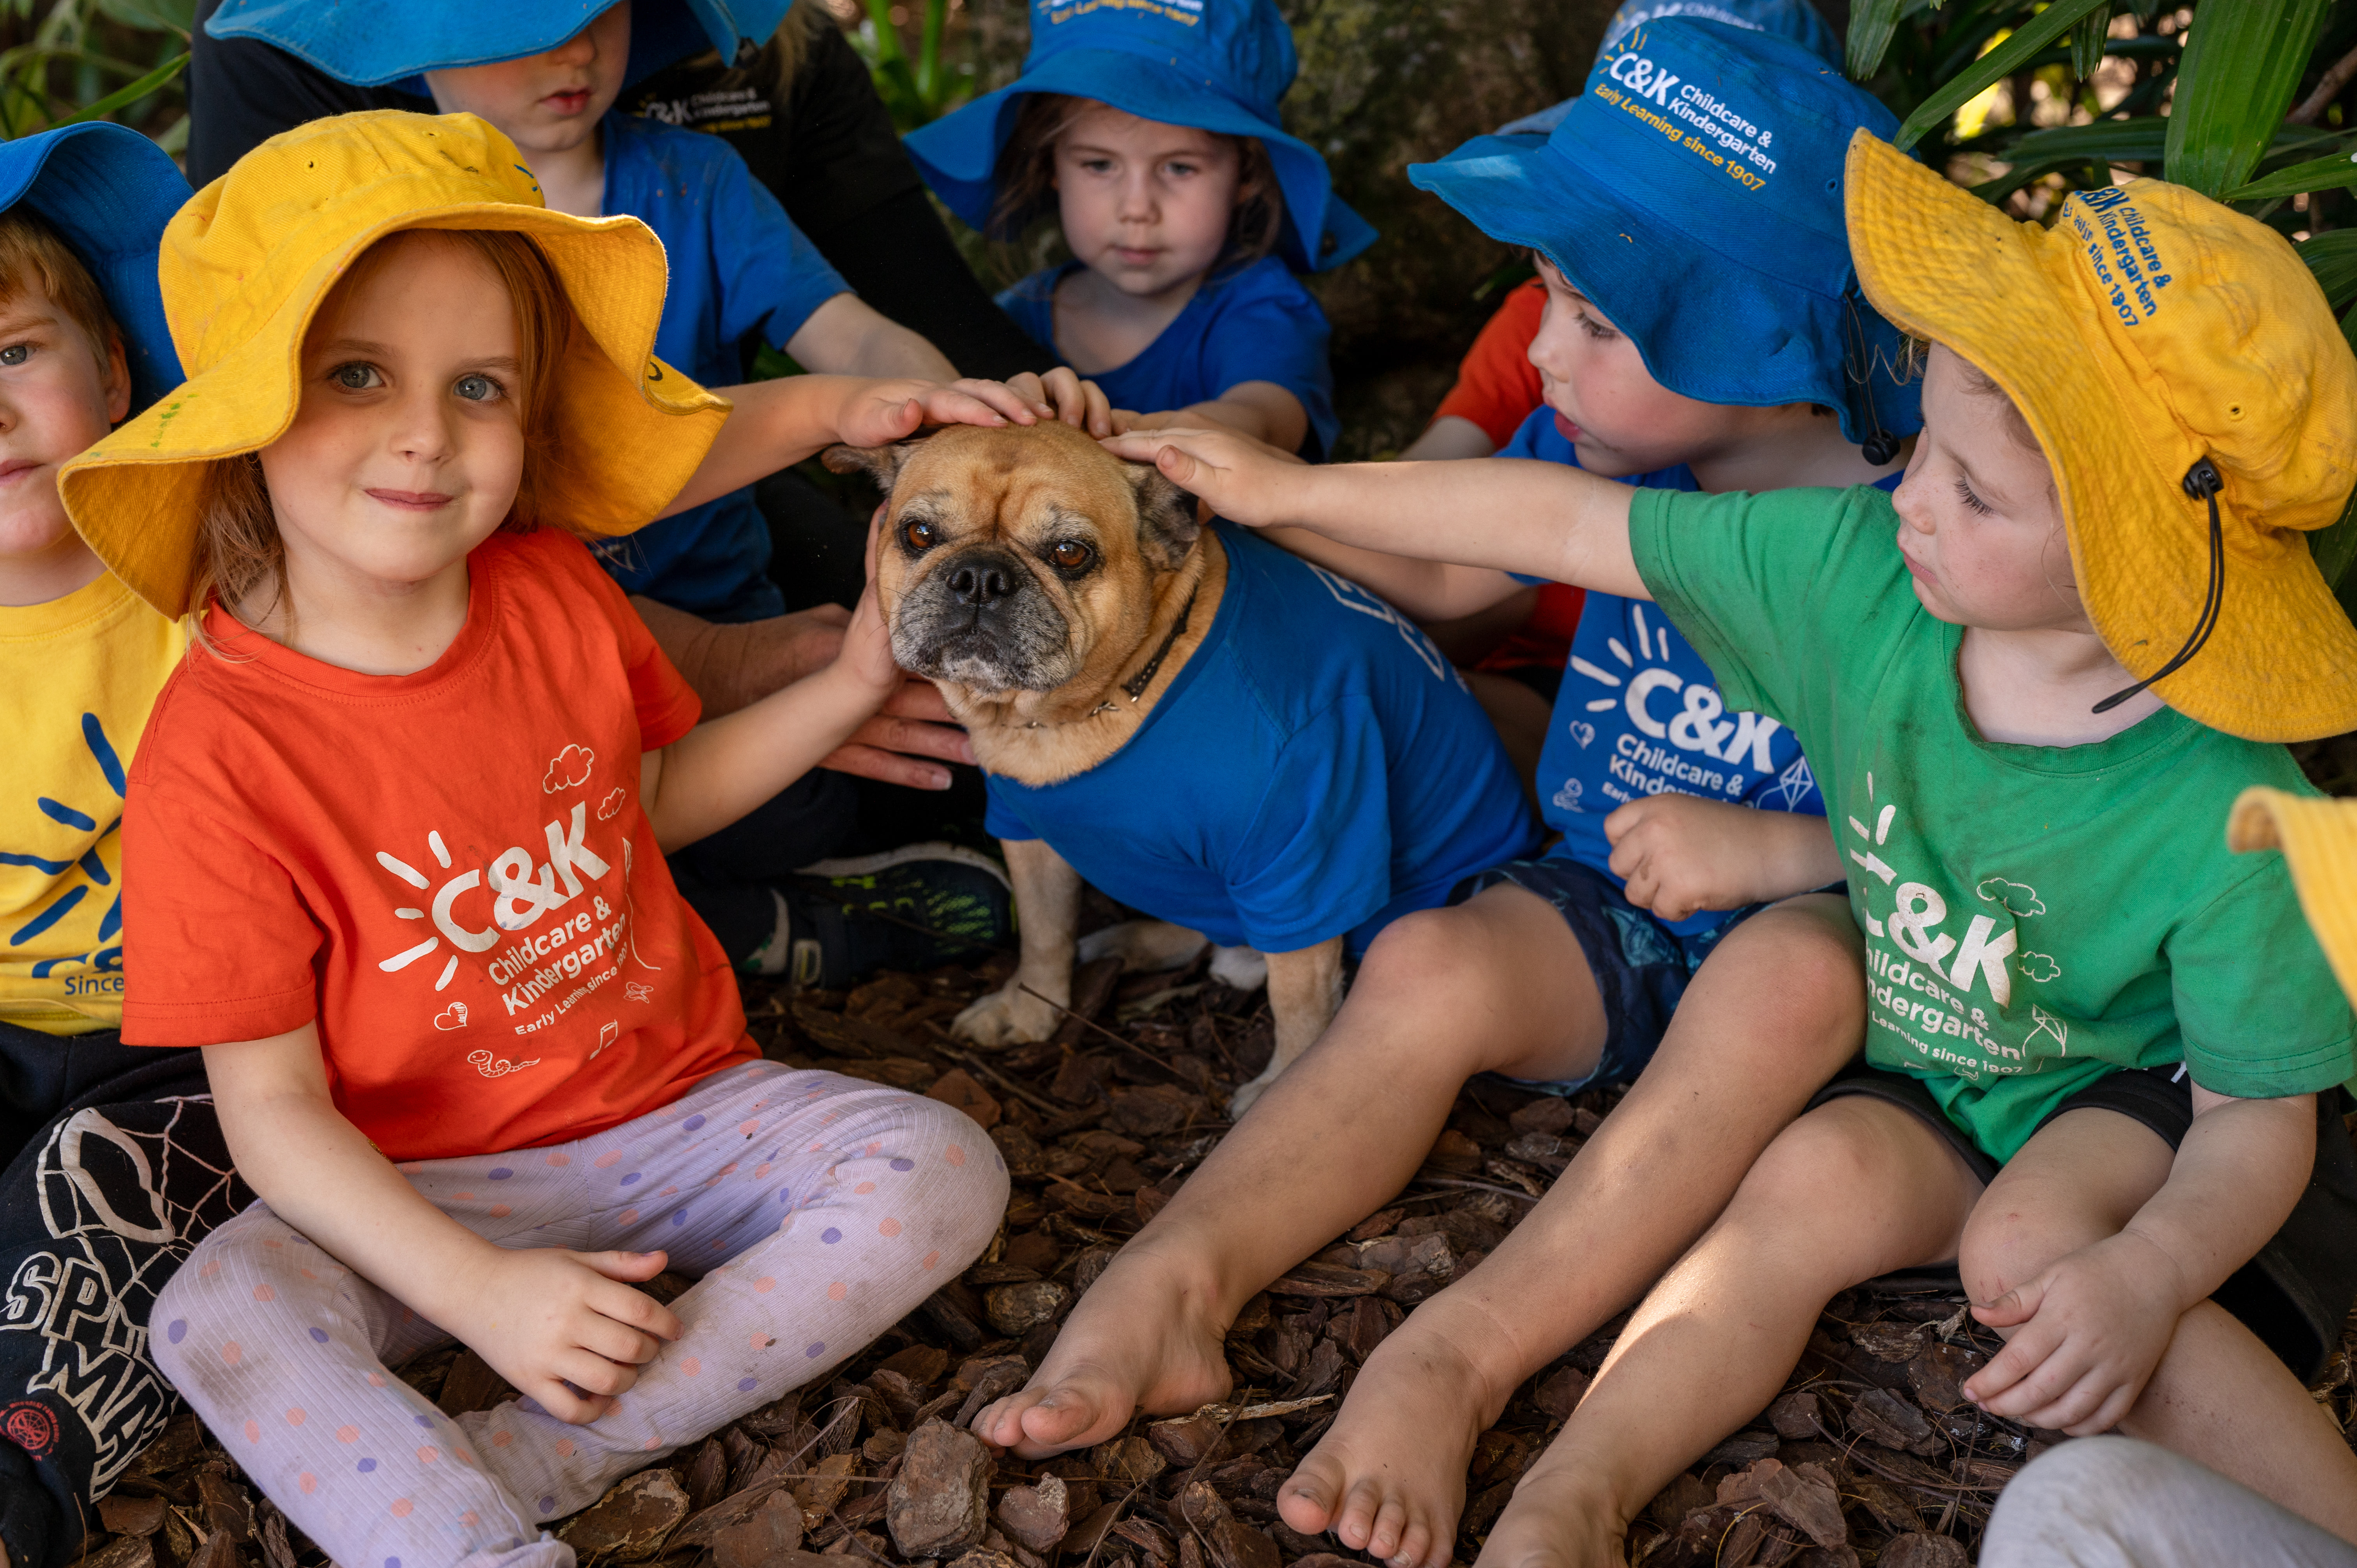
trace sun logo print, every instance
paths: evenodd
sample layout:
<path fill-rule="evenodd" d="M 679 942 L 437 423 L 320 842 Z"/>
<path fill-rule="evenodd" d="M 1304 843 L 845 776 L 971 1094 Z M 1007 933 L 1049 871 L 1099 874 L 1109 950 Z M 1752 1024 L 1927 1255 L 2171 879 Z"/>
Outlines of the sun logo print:
<path fill-rule="evenodd" d="M 461 953 L 487 953 L 506 939 L 534 926 L 544 915 L 571 904 L 584 894 L 587 882 L 605 877 L 612 867 L 584 843 L 588 805 L 576 801 L 568 815 L 544 824 L 546 860 L 538 865 L 524 845 L 514 845 L 501 852 L 487 867 L 457 868 L 439 830 L 427 832 L 426 848 L 438 869 L 455 874 L 439 880 L 387 850 L 377 850 L 374 858 L 384 870 L 416 890 L 433 894 L 425 907 L 403 906 L 392 911 L 397 919 L 430 923 L 433 934 L 378 962 L 382 972 L 396 972 L 439 951 L 447 940 L 451 949 L 433 986 L 437 993 L 447 987 L 457 973 Z M 549 952 L 537 939 L 515 942 L 491 967 L 493 979 L 528 972 Z M 490 926 L 475 927 L 458 901 L 471 893 L 470 908 L 488 898 Z M 566 924 L 587 938 L 594 921 L 586 914 Z M 607 918 L 609 911 L 599 897 L 596 919 Z"/>
<path fill-rule="evenodd" d="M 65 925 L 80 929 L 77 915 L 86 918 L 105 902 L 87 937 L 67 940 L 82 950 L 59 954 L 52 950 L 30 964 L 29 976 L 45 980 L 59 970 L 86 965 L 111 972 L 120 968 L 121 893 L 102 855 L 102 846 L 119 831 L 126 779 L 123 762 L 96 714 L 85 712 L 80 720 L 83 743 L 113 796 L 91 811 L 43 795 L 36 795 L 36 810 L 73 837 L 60 847 L 42 844 L 0 849 L 0 866 L 24 867 L 58 880 L 45 901 L 38 902 L 25 921 L 5 935 L 9 950 L 27 948 Z"/>

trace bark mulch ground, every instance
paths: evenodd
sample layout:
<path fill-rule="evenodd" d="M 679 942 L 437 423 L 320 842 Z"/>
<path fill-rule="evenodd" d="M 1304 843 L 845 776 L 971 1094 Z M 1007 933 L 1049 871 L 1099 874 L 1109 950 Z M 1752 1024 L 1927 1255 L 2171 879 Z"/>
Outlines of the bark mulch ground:
<path fill-rule="evenodd" d="M 1174 1419 L 1139 1420 L 1117 1440 L 1043 1464 L 991 1455 L 961 1424 L 989 1401 L 1021 1385 L 1079 1294 L 1222 1136 L 1226 1091 L 1265 1064 L 1271 1034 L 1265 1003 L 1192 972 L 1120 978 L 1104 965 L 1077 976 L 1075 1014 L 1052 1041 L 984 1057 L 948 1036 L 947 1021 L 1005 969 L 886 975 L 846 994 L 747 990 L 754 1030 L 768 1055 L 925 1092 L 963 1107 L 991 1132 L 1015 1178 L 1006 1225 L 981 1260 L 824 1385 L 804 1389 L 619 1484 L 593 1508 L 554 1527 L 587 1562 L 683 1568 L 851 1568 L 818 1558 L 977 1568 L 1333 1568 L 1367 1560 L 1283 1525 L 1273 1504 L 1279 1483 L 1330 1422 L 1361 1360 L 1415 1304 L 1474 1265 L 1516 1224 L 1616 1101 L 1609 1090 L 1565 1101 L 1475 1083 L 1405 1192 L 1249 1304 L 1227 1341 L 1237 1389 L 1227 1404 Z M 1848 1292 L 1830 1305 L 1782 1395 L 1654 1500 L 1631 1535 L 1631 1560 L 1652 1568 L 1948 1567 L 1970 1562 L 1994 1498 L 2019 1466 L 2061 1437 L 1975 1412 L 1957 1388 L 1997 1346 L 1949 1282 L 1930 1279 Z M 309 1568 L 322 1562 L 192 1416 L 182 1416 L 105 1498 L 82 1568 Z M 1477 1447 L 1457 1556 L 1470 1563 L 1522 1473 L 1577 1402 L 1620 1326 L 1617 1321 L 1532 1379 Z M 401 1374 L 448 1412 L 491 1407 L 510 1392 L 471 1351 L 424 1356 Z M 2315 1395 L 2347 1431 L 2357 1425 L 2357 1316 Z M 2357 736 L 2300 748 L 2312 777 L 2334 793 L 2357 793 Z"/>

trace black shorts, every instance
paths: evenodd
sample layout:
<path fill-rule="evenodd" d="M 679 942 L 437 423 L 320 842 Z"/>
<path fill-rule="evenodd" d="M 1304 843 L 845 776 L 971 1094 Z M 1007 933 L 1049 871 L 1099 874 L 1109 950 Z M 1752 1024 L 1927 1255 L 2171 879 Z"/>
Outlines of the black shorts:
<path fill-rule="evenodd" d="M 2357 1150 L 2344 1120 L 2349 1096 L 2336 1087 L 2317 1095 L 2317 1155 L 2310 1180 L 2290 1216 L 2257 1255 L 2222 1284 L 2211 1297 L 2249 1328 L 2305 1383 L 2313 1383 L 2341 1344 L 2345 1323 L 2357 1294 Z M 2058 1104 L 2039 1127 L 2072 1110 L 2096 1107 L 2119 1112 L 2151 1129 L 2175 1151 L 2191 1125 L 2190 1081 L 2174 1067 L 2113 1071 Z M 1867 1095 L 1906 1110 L 1940 1133 L 1985 1184 L 2000 1166 L 1948 1119 L 1921 1082 L 1908 1075 L 1856 1064 L 1811 1100 L 1809 1110 L 1845 1095 Z"/>

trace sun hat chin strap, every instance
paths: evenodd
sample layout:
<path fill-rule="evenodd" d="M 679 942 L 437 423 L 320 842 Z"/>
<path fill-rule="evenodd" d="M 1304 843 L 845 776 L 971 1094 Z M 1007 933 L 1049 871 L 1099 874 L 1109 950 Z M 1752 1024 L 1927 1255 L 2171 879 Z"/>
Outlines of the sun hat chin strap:
<path fill-rule="evenodd" d="M 2207 502 L 2209 540 L 2209 575 L 2201 615 L 2183 648 L 2154 674 L 2097 703 L 2091 711 L 2098 715 L 2106 713 L 2180 668 L 2201 648 L 2216 627 L 2222 602 L 2224 556 L 2218 496 L 2223 479 L 2207 456 L 2195 460 L 2180 482 L 2188 497 Z"/>

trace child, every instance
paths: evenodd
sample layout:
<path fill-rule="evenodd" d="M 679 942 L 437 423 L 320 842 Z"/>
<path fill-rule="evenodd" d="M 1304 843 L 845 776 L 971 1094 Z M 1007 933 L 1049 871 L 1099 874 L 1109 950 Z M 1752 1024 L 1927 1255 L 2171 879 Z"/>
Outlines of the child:
<path fill-rule="evenodd" d="M 1844 875 L 1806 760 L 1790 729 L 1722 700 L 1710 668 L 1648 605 L 1590 591 L 1544 757 L 1542 801 L 1562 841 L 1543 857 L 1511 860 L 1459 885 L 1450 908 L 1407 915 L 1375 940 L 1333 1026 L 1254 1110 L 1082 1301 L 1032 1385 L 976 1422 L 986 1439 L 1037 1448 L 1095 1440 L 1141 1399 L 1156 1411 L 1218 1396 L 1225 1325 L 1251 1294 L 1388 1200 L 1413 1174 L 1469 1076 L 1496 1071 L 1564 1093 L 1635 1079 L 1635 1088 L 1485 1270 L 1545 1317 L 1513 1347 L 1526 1371 L 1494 1390 L 1440 1373 L 1461 1405 L 1437 1421 L 1394 1386 L 1449 1359 L 1464 1294 L 1430 1304 L 1371 1357 L 1340 1419 L 1282 1502 L 1289 1523 L 1388 1558 L 1447 1560 L 1471 1444 L 1520 1380 L 1632 1302 L 1721 1208 L 1755 1155 L 1856 1050 L 1861 1022 L 1854 997 L 1792 983 L 1806 973 L 1855 972 L 1854 935 L 1828 886 Z M 1718 24 L 1677 20 L 1640 28 L 1599 61 L 1587 91 L 1546 143 L 1478 141 L 1449 163 L 1414 171 L 1501 239 L 1537 247 L 1551 296 L 1535 350 L 1551 404 L 1524 424 L 1512 450 L 1672 490 L 1869 483 L 1881 470 L 1857 446 L 1873 430 L 1912 430 L 1914 399 L 1886 373 L 1868 389 L 1851 381 L 1837 180 L 1850 128 L 1894 128 L 1888 112 L 1795 44 Z M 1753 192 L 1614 103 L 1633 59 L 1707 90 L 1774 135 L 1781 173 Z M 1366 582 L 1413 616 L 1449 618 L 1516 592 L 1513 577 L 1386 556 L 1289 531 L 1283 537 L 1321 564 Z M 1448 504 L 1427 512 L 1421 548 L 1432 551 L 1479 518 Z M 1326 1151 L 1315 1185 L 1291 1175 L 1305 1140 Z M 1734 231 L 1776 269 L 1732 261 L 1721 237 Z M 1863 310 L 1859 324 L 1896 353 L 1897 333 Z M 1258 1196 L 1281 1178 L 1291 1201 L 1274 1211 Z"/>
<path fill-rule="evenodd" d="M 1628 1523 L 1673 1476 L 1770 1402 L 1835 1293 L 1887 1272 L 1956 1260 L 1978 1316 L 2010 1342 L 1963 1391 L 1992 1414 L 2081 1434 L 2116 1426 L 2202 1462 L 2343 1537 L 2357 1541 L 2357 1458 L 2300 1384 L 2336 1346 L 2351 1298 L 2357 1171 L 2334 1088 L 2357 1068 L 2352 1017 L 2276 862 L 2238 862 L 2184 822 L 2215 822 L 2248 785 L 2313 796 L 2279 741 L 2357 727 L 2357 639 L 2299 536 L 2337 519 L 2357 475 L 2357 367 L 2308 271 L 2274 231 L 2187 190 L 2148 180 L 2068 198 L 2052 231 L 2022 226 L 1863 134 L 1847 159 L 1849 231 L 1864 288 L 1889 318 L 1931 340 L 1923 432 L 1895 499 L 1865 489 L 1712 496 L 1630 490 L 1559 467 L 1502 463 L 1315 470 L 1277 463 L 1213 433 L 1115 441 L 1243 523 L 1287 520 L 1388 551 L 1425 548 L 1435 510 L 1468 520 L 1448 538 L 1456 558 L 1656 599 L 1740 702 L 1799 729 L 1838 819 L 1856 919 L 1866 934 L 1866 1068 L 1829 1087 L 1754 1163 L 1727 1210 L 1642 1302 L 1554 1444 L 1522 1478 L 1483 1554 L 1491 1563 L 1618 1562 Z M 1530 1300 L 1491 1291 L 1485 1336 L 1455 1340 L 1473 1379 L 1503 1371 Z M 1382 1391 L 1431 1425 L 1448 1405 L 1396 1379 Z"/>
<path fill-rule="evenodd" d="M 1073 259 L 1027 278 L 999 297 L 1017 322 L 1124 411 L 1213 420 L 1285 450 L 1320 459 L 1337 435 L 1324 314 L 1293 274 L 1341 265 L 1374 241 L 1374 231 L 1331 193 L 1323 157 L 1279 128 L 1277 105 L 1297 70 L 1290 32 L 1271 0 L 1203 6 L 1182 0 L 1132 5 L 1073 5 L 1070 0 L 1034 0 L 1032 46 L 1017 81 L 909 134 L 906 144 L 938 196 L 974 230 L 1013 240 L 1052 209 Z"/>
<path fill-rule="evenodd" d="M 421 81 L 442 110 L 475 112 L 513 139 L 553 209 L 583 216 L 632 214 L 662 240 L 670 272 L 655 352 L 705 385 L 742 381 L 750 349 L 767 342 L 807 371 L 949 380 L 957 373 L 934 348 L 859 301 L 723 140 L 610 110 L 627 81 L 692 48 L 695 31 L 677 5 L 613 3 L 583 27 L 571 0 L 536 0 L 489 8 L 441 0 L 413 21 L 414 6 L 389 6 L 364 23 L 349 7 L 277 6 L 237 16 L 231 27 L 264 37 L 350 81 Z M 900 847 L 863 817 L 937 819 L 937 804 L 885 799 L 833 771 L 804 777 L 740 825 L 678 856 L 673 875 L 737 964 L 757 973 L 791 972 L 797 983 L 845 986 L 878 963 L 921 968 L 976 952 L 975 946 L 917 934 L 909 921 L 844 917 L 832 898 L 810 896 L 794 874 L 816 861 Z M 665 651 L 716 716 L 757 699 L 831 658 L 840 611 L 790 617 L 770 570 L 773 535 L 751 487 L 741 488 L 597 547 Z M 974 853 L 934 844 L 887 858 L 885 908 L 920 908 L 920 925 L 995 943 L 1008 933 L 1008 896 L 1002 872 Z M 834 765 L 941 791 L 952 783 L 949 764 L 974 758 L 948 716 L 930 685 L 910 682 Z M 838 510 L 812 495 L 842 526 L 842 544 L 857 549 L 864 537 Z M 833 885 L 855 901 L 858 881 Z"/>
<path fill-rule="evenodd" d="M 1428 625 L 1425 628 L 1460 664 L 1536 800 L 1535 777 L 1583 607 L 1582 591 L 1564 584 L 1534 584 L 1462 619 Z M 1458 377 L 1423 433 L 1400 456 L 1405 461 L 1485 457 L 1509 445 L 1525 422 L 1546 404 L 1546 381 L 1532 357 L 1544 322 L 1549 289 L 1545 278 L 1534 276 L 1510 289 L 1461 361 Z M 1842 45 L 1807 0 L 1628 0 L 1609 21 L 1598 56 L 1617 54 L 1619 40 L 1639 26 L 1680 16 L 1695 16 L 1791 38 L 1835 67 L 1842 65 Z M 1551 133 L 1571 113 L 1574 98 L 1502 126 L 1498 136 Z"/>
<path fill-rule="evenodd" d="M 838 1364 L 974 1255 L 998 1221 L 1005 1176 L 971 1122 L 907 1094 L 759 1061 L 723 956 L 675 893 L 660 855 L 768 798 L 872 713 L 899 680 L 873 603 L 863 601 L 833 667 L 728 718 L 696 726 L 696 703 L 571 530 L 611 535 L 843 436 L 873 443 L 931 420 L 1029 418 L 1006 389 L 807 376 L 736 389 L 734 410 L 651 355 L 663 281 L 662 247 L 636 219 L 587 220 L 544 209 L 508 139 L 476 118 L 374 112 L 319 122 L 258 147 L 176 218 L 163 247 L 163 295 L 193 379 L 68 467 L 61 490 L 91 547 L 158 609 L 200 611 L 204 650 L 172 676 L 135 768 L 127 810 L 131 1044 L 204 1047 L 224 1134 L 261 1201 L 208 1238 L 155 1308 L 158 1361 L 252 1477 L 338 1562 L 572 1561 L 536 1524 L 592 1502 L 614 1477 Z M 452 1422 L 384 1369 L 456 1335 L 526 1396 Z M 705 1279 L 667 1310 L 630 1287 L 669 1264 Z"/>
<path fill-rule="evenodd" d="M 41 1568 L 76 1554 L 91 1506 L 178 1406 L 147 1354 L 143 1329 L 155 1292 L 198 1240 L 248 1197 L 231 1177 L 196 1054 L 145 1052 L 122 1046 L 121 816 L 124 777 L 157 694 L 186 647 L 181 628 L 138 600 L 74 535 L 56 491 L 56 467 L 179 380 L 156 283 L 156 250 L 166 223 L 189 192 L 169 158 L 144 135 L 94 122 L 0 144 L 0 704 L 15 780 L 0 845 L 0 1541 L 10 1563 Z"/>

